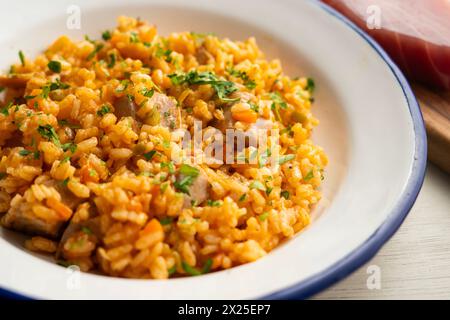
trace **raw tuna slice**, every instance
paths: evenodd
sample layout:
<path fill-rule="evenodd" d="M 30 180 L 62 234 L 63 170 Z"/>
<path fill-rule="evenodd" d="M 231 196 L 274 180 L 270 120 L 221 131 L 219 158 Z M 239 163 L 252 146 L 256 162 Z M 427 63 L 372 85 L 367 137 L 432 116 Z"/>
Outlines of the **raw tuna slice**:
<path fill-rule="evenodd" d="M 429 86 L 443 89 L 450 90 L 450 0 L 322 0 L 345 15 L 371 35 L 374 39 L 378 41 L 391 56 L 410 79 L 421 82 Z M 379 16 L 379 25 L 375 20 Z"/>

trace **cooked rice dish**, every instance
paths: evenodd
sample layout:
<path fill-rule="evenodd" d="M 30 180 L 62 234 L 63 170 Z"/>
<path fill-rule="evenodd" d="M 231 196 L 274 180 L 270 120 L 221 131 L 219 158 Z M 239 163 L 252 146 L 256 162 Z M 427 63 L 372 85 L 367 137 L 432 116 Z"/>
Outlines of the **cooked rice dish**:
<path fill-rule="evenodd" d="M 305 77 L 291 78 L 283 74 L 280 60 L 267 61 L 252 37 L 243 42 L 221 39 L 214 35 L 189 32 L 173 33 L 166 37 L 158 35 L 156 27 L 138 19 L 119 16 L 117 29 L 105 31 L 97 41 L 87 36 L 84 40 L 75 42 L 63 35 L 33 61 L 20 50 L 18 63 L 11 66 L 9 73 L 0 77 L 1 96 L 0 123 L 0 214 L 2 226 L 30 235 L 24 246 L 29 250 L 51 254 L 60 265 L 76 265 L 81 269 L 119 277 L 160 279 L 201 274 L 226 269 L 261 258 L 309 224 L 311 210 L 321 197 L 319 189 L 328 160 L 322 149 L 311 141 L 312 130 L 319 122 L 311 114 L 314 80 Z M 226 138 L 229 131 L 246 137 L 243 144 L 231 140 L 232 162 L 223 160 L 230 150 L 209 152 L 214 144 Z M 253 144 L 248 141 L 269 130 L 278 133 L 278 139 Z M 201 141 L 182 146 L 186 132 L 195 137 L 196 123 L 201 132 Z M 278 154 L 276 163 L 271 161 L 273 154 Z M 213 128 L 214 135 L 206 133 Z"/>

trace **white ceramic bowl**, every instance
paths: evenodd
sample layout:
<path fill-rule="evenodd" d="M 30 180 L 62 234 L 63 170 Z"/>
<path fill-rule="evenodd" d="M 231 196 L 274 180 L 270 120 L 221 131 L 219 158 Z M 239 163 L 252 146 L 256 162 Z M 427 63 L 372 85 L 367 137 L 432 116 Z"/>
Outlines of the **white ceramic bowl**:
<path fill-rule="evenodd" d="M 9 231 L 0 230 L 0 284 L 3 294 L 19 297 L 74 299 L 108 298 L 171 299 L 303 298 L 315 293 L 347 275 L 374 255 L 398 228 L 414 202 L 422 184 L 426 161 L 426 140 L 422 118 L 416 101 L 404 77 L 379 46 L 343 17 L 316 1 L 240 0 L 191 1 L 173 0 L 97 0 L 31 1 L 15 0 L 0 12 L 0 46 L 0 66 L 7 68 L 11 62 L 16 61 L 19 48 L 28 56 L 36 55 L 61 33 L 80 39 L 85 34 L 100 38 L 101 31 L 114 26 L 118 15 L 138 16 L 156 24 L 162 33 L 184 30 L 214 33 L 234 39 L 243 39 L 254 35 L 268 57 L 281 59 L 288 75 L 311 75 L 318 85 L 314 113 L 321 121 L 315 132 L 314 140 L 326 150 L 330 160 L 323 189 L 324 198 L 314 212 L 311 226 L 257 262 L 198 277 L 174 279 L 166 281 L 121 279 L 89 274 L 78 275 L 22 249 L 21 237 Z M 71 3 L 81 8 L 81 30 L 69 30 L 65 27 Z"/>

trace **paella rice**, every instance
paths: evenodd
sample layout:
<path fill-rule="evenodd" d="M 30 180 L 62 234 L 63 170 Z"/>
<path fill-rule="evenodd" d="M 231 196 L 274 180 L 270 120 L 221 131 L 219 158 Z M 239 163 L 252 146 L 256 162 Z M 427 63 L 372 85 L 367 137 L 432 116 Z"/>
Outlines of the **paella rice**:
<path fill-rule="evenodd" d="M 311 210 L 321 197 L 319 189 L 328 160 L 322 149 L 311 141 L 312 130 L 319 122 L 311 115 L 314 81 L 306 77 L 290 78 L 284 74 L 279 60 L 267 61 L 253 38 L 240 42 L 192 32 L 173 33 L 165 37 L 158 35 L 156 27 L 139 19 L 119 16 L 117 29 L 105 31 L 97 41 L 86 36 L 84 40 L 75 42 L 65 36 L 59 38 L 42 54 L 32 61 L 20 50 L 18 63 L 11 66 L 9 73 L 0 77 L 2 92 L 0 119 L 0 213 L 2 226 L 31 235 L 24 245 L 26 249 L 55 255 L 56 262 L 65 265 L 77 265 L 84 271 L 90 270 L 117 277 L 165 279 L 180 276 L 198 275 L 254 261 L 262 257 L 309 224 Z M 205 152 L 219 137 L 205 134 L 212 127 L 224 138 L 231 128 L 251 137 L 254 129 L 269 129 L 279 134 L 277 142 L 237 145 L 232 141 L 232 162 L 223 161 L 224 155 Z M 200 144 L 183 148 L 181 142 L 185 132 L 195 135 L 196 124 L 203 131 Z M 276 164 L 267 160 L 275 153 L 280 154 Z"/>

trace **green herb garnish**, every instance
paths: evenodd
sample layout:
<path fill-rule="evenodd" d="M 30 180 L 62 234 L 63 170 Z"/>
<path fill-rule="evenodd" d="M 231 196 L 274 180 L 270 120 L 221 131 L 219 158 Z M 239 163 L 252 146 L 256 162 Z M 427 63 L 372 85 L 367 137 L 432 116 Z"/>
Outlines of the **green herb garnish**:
<path fill-rule="evenodd" d="M 23 149 L 19 151 L 19 155 L 23 156 L 27 156 L 33 152 L 25 149 Z"/>
<path fill-rule="evenodd" d="M 179 170 L 181 174 L 195 178 L 199 175 L 200 172 L 199 169 L 196 168 L 186 164 L 182 164 Z"/>
<path fill-rule="evenodd" d="M 175 173 L 175 170 L 173 162 L 163 162 L 160 164 L 161 168 L 168 168 L 169 173 L 171 174 Z"/>
<path fill-rule="evenodd" d="M 174 274 L 175 273 L 177 269 L 176 265 L 175 265 L 169 269 L 168 268 L 168 272 L 169 276 Z"/>
<path fill-rule="evenodd" d="M 208 199 L 207 202 L 207 206 L 214 207 L 220 207 L 222 205 L 222 201 L 218 200 L 214 200 Z"/>
<path fill-rule="evenodd" d="M 254 181 L 249 185 L 250 189 L 255 189 L 263 191 L 265 191 L 266 187 L 265 189 L 264 185 L 259 181 L 256 180 Z"/>
<path fill-rule="evenodd" d="M 108 113 L 112 111 L 111 110 L 109 106 L 105 104 L 106 105 L 102 105 L 102 107 L 97 111 L 97 115 L 99 116 L 103 116 Z"/>
<path fill-rule="evenodd" d="M 105 41 L 107 41 L 111 39 L 111 32 L 108 30 L 107 30 L 103 32 L 102 35 L 102 39 Z"/>
<path fill-rule="evenodd" d="M 174 184 L 175 188 L 181 192 L 190 195 L 188 187 L 192 185 L 194 180 L 195 179 L 191 176 L 185 176 L 180 180 L 175 181 Z"/>
<path fill-rule="evenodd" d="M 263 214 L 259 215 L 258 219 L 261 221 L 265 221 L 268 217 L 269 216 L 269 212 L 264 212 Z"/>
<path fill-rule="evenodd" d="M 192 276 L 196 276 L 207 273 L 210 271 L 213 262 L 211 258 L 209 258 L 205 263 L 201 271 L 197 269 L 198 268 L 192 267 L 188 264 L 186 262 L 182 261 L 182 266 L 184 271 L 190 275 Z"/>
<path fill-rule="evenodd" d="M 150 98 L 154 95 L 154 91 L 155 91 L 153 88 L 149 90 L 150 89 L 144 88 L 139 92 L 142 94 L 142 95 L 148 98 Z"/>
<path fill-rule="evenodd" d="M 146 159 L 146 160 L 150 161 L 154 156 L 157 152 L 156 150 L 152 150 L 147 153 L 144 153 L 143 155 Z"/>
<path fill-rule="evenodd" d="M 53 60 L 49 62 L 48 65 L 47 65 L 50 70 L 56 73 L 60 73 L 61 71 L 61 63 L 59 61 L 55 61 Z"/>
<path fill-rule="evenodd" d="M 173 222 L 173 218 L 171 217 L 163 217 L 165 218 L 161 218 L 160 221 L 161 225 L 168 225 L 172 223 Z"/>
<path fill-rule="evenodd" d="M 49 141 L 51 141 L 60 148 L 61 144 L 58 136 L 55 130 L 51 125 L 47 124 L 45 125 L 39 125 L 37 129 L 38 133 L 43 137 L 47 139 Z"/>
<path fill-rule="evenodd" d="M 94 50 L 88 55 L 86 59 L 88 60 L 88 61 L 93 59 L 97 54 L 104 46 L 103 44 L 96 44 Z"/>
<path fill-rule="evenodd" d="M 61 147 L 63 150 L 64 151 L 70 150 L 72 152 L 70 153 L 75 153 L 76 149 L 77 149 L 77 145 L 71 142 L 63 144 L 62 143 Z"/>
<path fill-rule="evenodd" d="M 113 53 L 111 53 L 108 55 L 109 59 L 108 68 L 113 68 L 115 66 L 116 60 L 116 55 Z"/>
<path fill-rule="evenodd" d="M 25 66 L 25 58 L 24 53 L 20 50 L 18 53 L 22 66 Z"/>
<path fill-rule="evenodd" d="M 237 70 L 232 68 L 229 68 L 227 71 L 229 74 L 235 77 L 242 79 L 244 83 L 244 87 L 245 85 L 250 90 L 255 88 L 256 86 L 256 82 L 250 78 L 246 72 L 244 71 Z"/>
<path fill-rule="evenodd" d="M 285 190 L 280 192 L 280 196 L 286 199 L 289 199 L 290 195 L 291 194 L 287 191 Z"/>
<path fill-rule="evenodd" d="M 293 154 L 289 154 L 287 155 L 283 155 L 279 157 L 279 164 L 281 165 L 295 158 L 295 155 Z"/>
<path fill-rule="evenodd" d="M 230 81 L 220 80 L 216 75 L 211 72 L 198 72 L 194 70 L 189 72 L 186 74 L 172 74 L 168 76 L 171 80 L 174 85 L 188 84 L 189 85 L 199 85 L 208 84 L 212 86 L 216 93 L 219 99 L 224 102 L 233 102 L 239 100 L 239 98 L 234 99 L 227 97 L 232 93 L 238 90 L 235 84 Z"/>
<path fill-rule="evenodd" d="M 307 90 L 311 93 L 313 93 L 315 89 L 315 83 L 313 79 L 311 78 L 307 78 L 307 82 L 306 89 Z"/>
<path fill-rule="evenodd" d="M 310 170 L 303 179 L 304 181 L 308 181 L 312 179 L 313 177 L 314 179 L 314 175 L 313 170 Z"/>

